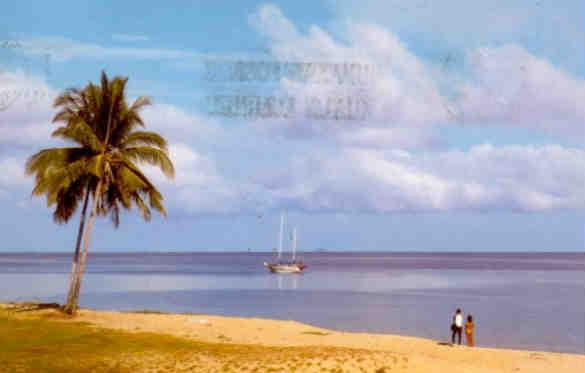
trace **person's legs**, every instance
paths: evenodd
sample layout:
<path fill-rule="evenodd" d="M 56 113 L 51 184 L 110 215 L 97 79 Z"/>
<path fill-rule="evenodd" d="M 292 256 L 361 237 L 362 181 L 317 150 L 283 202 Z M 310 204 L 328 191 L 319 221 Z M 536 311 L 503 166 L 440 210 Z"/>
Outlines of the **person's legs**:
<path fill-rule="evenodd" d="M 458 327 L 457 330 L 458 344 L 461 345 L 462 332 L 462 328 Z"/>
<path fill-rule="evenodd" d="M 455 337 L 456 333 L 456 329 L 453 325 L 452 330 L 452 344 L 455 344 Z"/>

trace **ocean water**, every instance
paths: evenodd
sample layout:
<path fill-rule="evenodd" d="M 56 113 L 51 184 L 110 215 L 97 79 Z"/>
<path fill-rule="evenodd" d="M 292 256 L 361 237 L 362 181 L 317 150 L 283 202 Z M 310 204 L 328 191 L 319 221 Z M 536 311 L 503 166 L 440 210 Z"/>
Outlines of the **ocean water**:
<path fill-rule="evenodd" d="M 268 253 L 91 254 L 82 289 L 81 306 L 99 309 L 120 310 L 152 309 L 173 312 L 207 313 L 297 320 L 315 325 L 339 330 L 389 333 L 425 337 L 443 341 L 450 339 L 450 322 L 453 311 L 459 306 L 465 314 L 472 314 L 476 321 L 476 341 L 479 346 L 585 353 L 585 253 L 326 253 L 302 253 L 301 257 L 308 265 L 306 272 L 299 275 L 270 275 L 261 264 L 272 257 Z M 69 254 L 0 253 L 0 301 L 19 300 L 63 301 L 66 291 L 71 258 Z"/>

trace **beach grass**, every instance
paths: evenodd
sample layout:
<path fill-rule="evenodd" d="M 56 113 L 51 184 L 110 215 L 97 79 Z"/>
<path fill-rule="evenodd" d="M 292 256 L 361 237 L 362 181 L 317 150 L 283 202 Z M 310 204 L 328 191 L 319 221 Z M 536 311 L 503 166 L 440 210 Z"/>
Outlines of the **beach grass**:
<path fill-rule="evenodd" d="M 100 371 L 130 372 L 138 368 L 137 363 L 127 358 L 131 356 L 153 353 L 157 355 L 173 357 L 177 358 L 191 350 L 203 347 L 194 342 L 163 335 L 144 333 L 134 334 L 96 328 L 87 323 L 56 322 L 55 317 L 15 317 L 14 313 L 0 310 L 0 370 L 8 372 L 49 372 Z"/>

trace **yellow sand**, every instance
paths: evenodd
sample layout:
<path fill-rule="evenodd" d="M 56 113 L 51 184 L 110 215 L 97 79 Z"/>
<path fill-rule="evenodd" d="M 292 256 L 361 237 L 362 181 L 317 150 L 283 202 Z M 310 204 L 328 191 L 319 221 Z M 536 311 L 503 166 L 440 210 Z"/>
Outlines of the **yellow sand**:
<path fill-rule="evenodd" d="M 467 373 L 482 372 L 585 372 L 585 355 L 544 352 L 537 352 L 441 345 L 436 341 L 420 338 L 380 334 L 350 333 L 328 330 L 293 321 L 282 321 L 252 318 L 225 317 L 206 315 L 152 314 L 128 313 L 81 310 L 76 320 L 88 322 L 102 327 L 128 331 L 143 331 L 169 334 L 199 341 L 268 346 L 314 346 L 347 348 L 359 350 L 354 354 L 349 354 L 349 360 L 344 358 L 343 371 L 360 371 L 373 372 L 380 367 L 385 367 L 383 371 L 402 372 L 463 372 Z M 360 363 L 360 352 L 369 352 Z M 325 370 L 326 366 L 322 366 L 313 371 Z M 329 355 L 326 360 L 335 357 Z"/>

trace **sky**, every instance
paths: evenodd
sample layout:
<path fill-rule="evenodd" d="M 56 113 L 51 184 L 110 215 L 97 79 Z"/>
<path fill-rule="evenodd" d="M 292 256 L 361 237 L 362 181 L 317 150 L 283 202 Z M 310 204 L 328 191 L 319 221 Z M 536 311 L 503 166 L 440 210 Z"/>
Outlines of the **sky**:
<path fill-rule="evenodd" d="M 97 222 L 91 251 L 173 251 L 272 250 L 277 244 L 279 214 L 286 213 L 288 228 L 298 227 L 300 250 L 407 251 L 583 251 L 585 247 L 584 211 L 585 203 L 585 4 L 581 1 L 518 0 L 374 1 L 243 1 L 69 1 L 28 1 L 11 2 L 0 17 L 0 251 L 72 251 L 79 217 L 62 226 L 54 223 L 43 198 L 31 198 L 32 179 L 24 174 L 25 159 L 42 148 L 65 145 L 49 136 L 54 129 L 52 100 L 60 91 L 98 80 L 100 72 L 128 77 L 128 101 L 146 95 L 155 103 L 141 112 L 147 127 L 167 137 L 177 176 L 171 181 L 145 164 L 145 170 L 163 192 L 168 215 L 145 223 L 132 211 L 124 213 L 118 230 L 106 219 Z"/>

